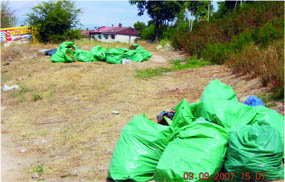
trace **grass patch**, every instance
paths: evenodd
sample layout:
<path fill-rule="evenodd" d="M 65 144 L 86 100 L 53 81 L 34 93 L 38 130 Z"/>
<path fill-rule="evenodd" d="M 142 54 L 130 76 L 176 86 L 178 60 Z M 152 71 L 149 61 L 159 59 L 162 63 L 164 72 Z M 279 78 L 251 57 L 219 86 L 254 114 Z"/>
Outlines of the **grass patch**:
<path fill-rule="evenodd" d="M 33 168 L 33 172 L 35 172 L 39 174 L 40 175 L 42 175 L 44 172 L 44 165 L 43 164 L 39 164 Z"/>
<path fill-rule="evenodd" d="M 12 97 L 17 98 L 22 102 L 25 101 L 25 94 L 31 91 L 30 89 L 24 87 L 20 87 L 20 88 L 15 90 L 9 91 L 9 93 Z"/>
<path fill-rule="evenodd" d="M 33 93 L 32 98 L 33 96 L 33 101 L 35 101 L 35 102 L 42 99 L 42 97 L 37 93 Z"/>
<path fill-rule="evenodd" d="M 145 79 L 149 78 L 156 77 L 163 75 L 163 73 L 167 73 L 167 72 L 183 70 L 188 69 L 197 68 L 205 66 L 211 65 L 211 63 L 207 61 L 198 61 L 198 60 L 194 58 L 191 59 L 179 60 L 170 60 L 171 65 L 172 64 L 170 68 L 161 68 L 163 67 L 155 68 L 149 68 L 142 70 L 136 70 L 136 74 L 135 77 L 138 78 Z"/>

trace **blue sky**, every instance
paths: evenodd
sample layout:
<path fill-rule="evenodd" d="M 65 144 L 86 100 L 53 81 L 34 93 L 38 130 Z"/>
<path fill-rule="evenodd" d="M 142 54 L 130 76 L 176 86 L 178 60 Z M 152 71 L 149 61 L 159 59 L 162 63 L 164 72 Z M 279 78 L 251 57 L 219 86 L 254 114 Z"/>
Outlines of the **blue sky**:
<path fill-rule="evenodd" d="M 135 22 L 139 21 L 147 23 L 150 19 L 146 13 L 142 16 L 137 16 L 138 11 L 136 6 L 131 4 L 126 0 L 108 1 L 110 0 L 104 1 L 97 1 L 93 0 L 85 1 L 80 1 L 75 1 L 76 7 L 80 8 L 84 11 L 79 16 L 82 26 L 80 27 L 84 28 L 94 29 L 95 26 L 110 26 L 112 25 L 116 26 L 121 23 L 125 26 L 132 26 Z M 12 10 L 15 10 L 15 14 L 18 19 L 17 26 L 23 24 L 27 13 L 31 12 L 31 8 L 39 4 L 42 0 L 35 0 L 31 1 L 27 0 L 23 1 L 10 0 L 9 2 Z M 217 9 L 217 3 L 214 3 L 214 8 Z"/>

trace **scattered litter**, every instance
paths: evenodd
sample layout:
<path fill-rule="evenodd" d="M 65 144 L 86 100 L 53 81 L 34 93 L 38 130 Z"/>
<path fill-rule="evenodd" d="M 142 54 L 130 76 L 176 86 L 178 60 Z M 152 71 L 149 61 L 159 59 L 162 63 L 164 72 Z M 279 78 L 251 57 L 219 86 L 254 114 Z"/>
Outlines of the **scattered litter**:
<path fill-rule="evenodd" d="M 85 180 L 84 179 L 80 179 L 80 182 L 85 182 Z"/>
<path fill-rule="evenodd" d="M 3 66 L 6 66 L 11 64 L 8 62 L 6 63 L 4 63 Z"/>
<path fill-rule="evenodd" d="M 166 117 L 171 120 L 173 119 L 175 112 L 176 111 L 169 111 L 171 112 L 166 111 L 162 111 L 157 117 L 157 120 L 159 124 L 165 125 L 169 125 L 164 117 Z"/>
<path fill-rule="evenodd" d="M 112 113 L 113 114 L 119 115 L 121 113 L 119 111 L 113 110 Z"/>
<path fill-rule="evenodd" d="M 155 48 L 158 50 L 162 49 L 163 47 L 160 45 L 159 45 Z"/>
<path fill-rule="evenodd" d="M 1 110 L 2 111 L 6 109 L 6 107 L 2 106 L 0 106 Z"/>
<path fill-rule="evenodd" d="M 131 60 L 127 59 L 122 59 L 122 64 L 127 64 L 131 63 Z"/>
<path fill-rule="evenodd" d="M 26 149 L 20 149 L 21 154 L 22 153 L 26 152 Z"/>
<path fill-rule="evenodd" d="M 79 98 L 78 97 L 74 97 L 74 100 L 78 100 Z"/>
<path fill-rule="evenodd" d="M 15 90 L 19 88 L 19 86 L 17 85 L 7 86 L 9 85 L 5 84 L 2 90 L 4 91 Z"/>
<path fill-rule="evenodd" d="M 44 51 L 45 55 L 51 56 L 56 53 L 57 49 L 58 48 L 53 49 Z"/>
<path fill-rule="evenodd" d="M 108 173 L 108 177 L 116 181 L 124 180 L 137 181 L 147 181 L 151 180 L 160 181 L 171 181 L 184 182 L 184 172 L 190 173 L 191 172 L 195 179 L 201 178 L 201 173 L 206 174 L 209 181 L 214 181 L 216 174 L 226 169 L 229 174 L 242 177 L 242 173 L 250 172 L 250 179 L 260 179 L 255 176 L 261 171 L 266 174 L 263 180 L 279 180 L 283 178 L 284 170 L 284 166 L 282 161 L 284 157 L 284 116 L 271 109 L 264 107 L 251 107 L 245 104 L 239 102 L 233 89 L 218 80 L 212 80 L 204 90 L 199 101 L 189 104 L 185 98 L 174 108 L 175 114 L 163 111 L 157 117 L 159 123 L 165 118 L 165 125 L 158 124 L 148 119 L 144 114 L 140 116 L 135 116 L 123 129 L 113 154 Z M 168 118 L 164 115 L 170 115 Z"/>
<path fill-rule="evenodd" d="M 123 59 L 129 60 L 132 62 L 137 62 L 148 61 L 152 55 L 150 52 L 144 49 L 140 46 L 137 44 L 132 44 L 130 49 L 128 48 L 109 48 L 107 49 L 97 45 L 97 46 L 94 47 L 89 51 L 78 49 L 76 45 L 72 42 L 64 42 L 58 47 L 56 51 L 51 57 L 51 61 L 54 62 L 71 62 L 78 61 L 87 62 L 100 61 L 104 61 L 111 64 L 121 64 L 123 63 Z M 129 61 L 124 61 L 124 63 L 129 63 Z"/>
<path fill-rule="evenodd" d="M 243 103 L 250 106 L 264 106 L 264 104 L 261 99 L 256 96 L 249 96 L 245 102 Z"/>
<path fill-rule="evenodd" d="M 34 174 L 33 172 L 32 179 L 36 179 L 40 177 L 39 176 L 38 173 L 35 172 Z"/>

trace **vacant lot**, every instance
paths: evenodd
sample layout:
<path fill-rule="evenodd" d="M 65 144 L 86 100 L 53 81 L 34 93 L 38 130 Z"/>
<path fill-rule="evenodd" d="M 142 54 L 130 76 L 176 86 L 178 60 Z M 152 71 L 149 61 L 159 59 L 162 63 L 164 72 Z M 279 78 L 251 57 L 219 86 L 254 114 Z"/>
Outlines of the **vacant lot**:
<path fill-rule="evenodd" d="M 85 63 L 81 62 L 67 63 L 51 63 L 48 57 L 37 51 L 44 48 L 54 48 L 59 45 L 43 45 L 39 44 L 25 45 L 6 48 L 2 49 L 2 88 L 5 83 L 9 85 L 18 84 L 20 89 L 2 92 L 2 177 L 3 181 L 35 181 L 39 180 L 50 181 L 105 181 L 112 154 L 122 129 L 134 115 L 144 113 L 155 122 L 156 115 L 163 110 L 169 110 L 173 107 L 183 98 L 187 98 L 188 102 L 195 102 L 200 96 L 205 86 L 213 79 L 219 79 L 234 88 L 240 100 L 244 101 L 249 95 L 262 95 L 264 99 L 268 99 L 264 94 L 268 89 L 261 86 L 257 78 L 251 80 L 249 75 L 240 76 L 234 75 L 224 66 L 207 66 L 199 68 L 168 72 L 159 77 L 147 79 L 136 78 L 137 70 L 161 67 L 167 68 L 172 65 L 168 60 L 183 57 L 176 52 L 171 51 L 155 50 L 155 45 L 140 43 L 154 55 L 148 62 L 119 65 L 113 65 L 102 62 Z M 99 43 L 95 42 L 81 41 L 76 43 L 79 48 L 87 50 Z M 283 104 L 278 102 L 270 102 L 267 104 L 279 112 L 283 112 Z M 105 47 L 128 47 L 128 44 L 100 44 Z M 112 114 L 113 110 L 120 111 L 118 115 Z M 35 173 L 39 175 L 36 179 L 31 178 Z"/>

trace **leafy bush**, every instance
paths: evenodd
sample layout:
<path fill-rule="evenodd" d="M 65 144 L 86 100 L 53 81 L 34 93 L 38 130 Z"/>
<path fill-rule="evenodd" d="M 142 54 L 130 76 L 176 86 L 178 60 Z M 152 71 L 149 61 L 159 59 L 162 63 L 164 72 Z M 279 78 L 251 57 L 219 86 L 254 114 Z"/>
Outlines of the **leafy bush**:
<path fill-rule="evenodd" d="M 254 32 L 253 37 L 256 43 L 257 44 L 258 44 L 263 48 L 267 47 L 267 46 L 275 40 L 279 39 L 283 37 L 284 37 L 284 19 L 276 18 L 274 19 L 258 29 Z"/>
<path fill-rule="evenodd" d="M 206 48 L 204 49 L 202 53 L 202 57 L 205 58 L 213 63 L 218 64 L 222 64 L 228 60 L 230 56 L 230 55 L 234 53 L 234 49 L 233 49 L 231 44 L 227 43 L 229 44 L 208 44 Z"/>
<path fill-rule="evenodd" d="M 154 29 L 155 28 L 153 24 L 150 24 L 148 27 L 144 28 L 140 34 L 141 38 L 147 40 L 153 40 L 155 36 Z"/>
<path fill-rule="evenodd" d="M 281 35 L 283 28 L 282 21 L 284 22 L 284 2 L 255 2 L 253 3 L 248 3 L 244 4 L 241 8 L 238 8 L 232 11 L 228 11 L 226 15 L 216 19 L 212 19 L 210 23 L 206 22 L 200 22 L 200 24 L 195 27 L 194 31 L 190 32 L 186 32 L 178 30 L 176 35 L 173 43 L 175 46 L 184 50 L 190 55 L 196 55 L 200 57 L 205 48 L 210 46 L 207 44 L 217 44 L 226 43 L 234 41 L 233 45 L 237 49 L 241 49 L 245 45 L 247 41 L 254 39 L 256 43 L 263 45 L 268 45 L 270 39 L 278 39 Z M 253 33 L 258 34 L 253 38 Z M 259 28 L 265 26 L 264 28 L 259 30 Z M 272 25 L 268 22 L 272 21 Z M 208 58 L 202 57 L 206 60 Z M 244 34 L 237 37 L 240 34 Z"/>
<path fill-rule="evenodd" d="M 54 43 L 59 42 L 66 40 L 80 39 L 80 34 L 79 30 L 74 29 L 79 23 L 78 16 L 81 10 L 75 8 L 74 2 L 67 0 L 59 0 L 57 1 L 42 2 L 39 6 L 32 8 L 32 13 L 28 14 L 27 20 L 28 24 L 34 26 L 37 32 L 36 39 L 43 43 L 50 42 Z"/>

